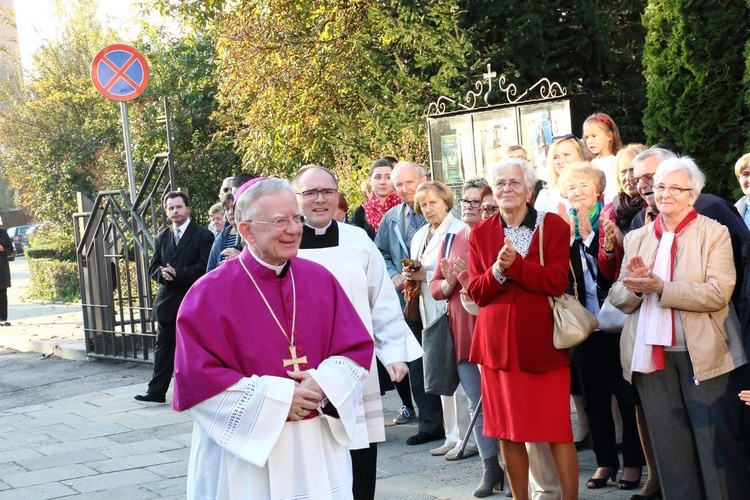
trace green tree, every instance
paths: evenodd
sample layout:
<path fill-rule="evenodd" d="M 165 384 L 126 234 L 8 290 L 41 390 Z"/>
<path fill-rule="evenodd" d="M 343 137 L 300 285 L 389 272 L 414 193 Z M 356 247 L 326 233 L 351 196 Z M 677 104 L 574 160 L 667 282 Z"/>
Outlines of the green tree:
<path fill-rule="evenodd" d="M 164 10 L 182 16 L 193 29 L 208 29 L 217 40 L 219 120 L 234 137 L 245 167 L 259 172 L 286 175 L 303 163 L 315 162 L 336 168 L 351 185 L 346 191 L 351 205 L 356 203 L 358 184 L 366 167 L 374 158 L 387 154 L 421 162 L 428 160 L 424 114 L 428 105 L 439 96 L 462 97 L 489 63 L 523 89 L 545 76 L 568 87 L 571 92 L 591 92 L 596 107 L 608 111 L 636 139 L 641 139 L 640 117 L 643 104 L 643 78 L 640 73 L 640 56 L 644 33 L 638 22 L 646 0 L 627 0 L 603 10 L 596 0 L 546 2 L 542 8 L 532 0 L 394 0 L 373 2 L 366 0 L 321 0 L 297 3 L 288 0 L 194 1 L 155 0 Z"/>
<path fill-rule="evenodd" d="M 80 0 L 64 5 L 65 28 L 60 37 L 44 46 L 35 56 L 35 71 L 15 85 L 3 85 L 0 94 L 0 163 L 10 184 L 21 191 L 17 203 L 38 221 L 48 223 L 52 231 L 57 232 L 72 242 L 71 216 L 76 210 L 76 193 L 81 192 L 92 198 L 98 191 L 121 188 L 128 193 L 119 105 L 107 100 L 96 91 L 90 79 L 89 66 L 96 52 L 121 38 L 91 19 L 90 12 L 96 8 L 92 0 Z M 214 45 L 206 34 L 174 34 L 156 27 L 144 26 L 136 44 L 150 61 L 151 81 L 144 95 L 128 104 L 136 179 L 140 180 L 153 155 L 166 149 L 165 129 L 156 122 L 163 113 L 162 97 L 169 97 L 172 105 L 173 148 L 178 184 L 190 190 L 194 213 L 199 223 L 205 221 L 207 208 L 215 202 L 221 178 L 239 170 L 231 139 L 221 135 L 210 118 L 216 109 L 215 54 Z"/>
<path fill-rule="evenodd" d="M 136 139 L 134 146 L 134 157 L 139 160 L 141 169 L 149 164 L 154 154 L 167 149 L 165 128 L 157 125 L 158 118 L 164 114 L 162 98 L 169 98 L 174 157 L 177 184 L 190 190 L 193 217 L 203 223 L 207 221 L 207 209 L 218 201 L 217 195 L 222 179 L 241 172 L 241 162 L 233 147 L 233 137 L 224 131 L 213 117 L 218 107 L 216 78 L 215 45 L 207 32 L 188 32 L 175 36 L 163 28 L 144 25 L 136 45 L 148 58 L 152 74 L 151 80 L 143 96 L 134 102 L 131 123 L 131 132 Z"/>
<path fill-rule="evenodd" d="M 742 97 L 743 73 L 746 67 L 743 50 L 748 42 L 749 8 L 743 0 L 721 0 L 701 2 L 689 0 L 650 0 L 643 22 L 648 30 L 643 58 L 647 85 L 648 104 L 644 114 L 644 128 L 651 142 L 672 141 L 682 153 L 693 157 L 706 174 L 708 191 L 728 198 L 736 183 L 733 178 L 733 164 L 743 153 L 748 137 L 742 134 L 746 127 L 749 109 Z"/>
<path fill-rule="evenodd" d="M 102 47 L 115 40 L 115 34 L 102 28 L 89 14 L 94 6 L 90 0 L 80 0 L 66 12 L 66 26 L 59 39 L 43 47 L 34 55 L 35 71 L 13 85 L 3 85 L 0 94 L 0 159 L 4 174 L 12 186 L 19 189 L 17 205 L 38 220 L 48 222 L 53 229 L 72 236 L 71 216 L 75 209 L 77 191 L 89 193 L 103 187 L 112 173 L 111 157 L 117 141 L 117 110 L 101 106 L 99 97 L 90 81 L 88 67 L 95 53 Z"/>

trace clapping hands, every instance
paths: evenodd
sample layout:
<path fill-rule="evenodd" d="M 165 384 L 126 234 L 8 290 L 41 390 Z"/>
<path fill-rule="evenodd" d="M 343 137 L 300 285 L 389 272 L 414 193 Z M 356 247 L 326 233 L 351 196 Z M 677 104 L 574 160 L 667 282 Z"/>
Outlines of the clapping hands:
<path fill-rule="evenodd" d="M 504 245 L 499 252 L 497 258 L 496 264 L 503 275 L 510 267 L 514 261 L 516 257 L 517 253 L 510 239 L 507 236 L 504 240 Z"/>
<path fill-rule="evenodd" d="M 654 293 L 661 294 L 663 289 L 664 282 L 661 278 L 653 273 L 654 261 L 652 261 L 647 267 L 640 256 L 635 256 L 629 260 L 626 266 L 626 270 L 629 276 L 622 280 L 624 286 L 632 293 Z"/>

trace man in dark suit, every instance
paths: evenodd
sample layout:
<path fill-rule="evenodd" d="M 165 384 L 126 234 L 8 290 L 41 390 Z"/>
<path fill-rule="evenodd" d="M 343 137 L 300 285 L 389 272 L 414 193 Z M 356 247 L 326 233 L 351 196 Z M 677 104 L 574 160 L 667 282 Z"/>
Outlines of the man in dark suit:
<path fill-rule="evenodd" d="M 210 231 L 191 221 L 190 216 L 189 198 L 185 193 L 173 191 L 166 194 L 164 200 L 164 211 L 172 224 L 160 232 L 155 241 L 154 251 L 149 270 L 150 277 L 160 285 L 153 305 L 154 317 L 158 324 L 156 343 L 154 351 L 154 374 L 145 395 L 136 395 L 135 399 L 139 401 L 164 403 L 174 369 L 175 335 L 176 318 L 179 307 L 188 290 L 205 272 L 214 237 Z"/>

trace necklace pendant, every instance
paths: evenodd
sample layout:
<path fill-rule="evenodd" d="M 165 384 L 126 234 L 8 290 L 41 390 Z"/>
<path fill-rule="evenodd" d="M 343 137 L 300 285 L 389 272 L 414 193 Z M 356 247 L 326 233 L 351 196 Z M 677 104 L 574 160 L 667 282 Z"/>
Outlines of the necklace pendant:
<path fill-rule="evenodd" d="M 289 348 L 291 359 L 282 359 L 283 365 L 285 367 L 292 366 L 294 372 L 300 372 L 299 365 L 307 365 L 307 359 L 306 355 L 298 358 L 297 355 L 297 350 L 296 346 L 290 344 Z"/>

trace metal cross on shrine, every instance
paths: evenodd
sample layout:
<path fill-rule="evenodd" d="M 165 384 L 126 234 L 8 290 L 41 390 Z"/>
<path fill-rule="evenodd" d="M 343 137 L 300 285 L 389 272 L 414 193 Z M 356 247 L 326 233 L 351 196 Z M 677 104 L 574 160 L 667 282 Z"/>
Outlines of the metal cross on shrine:
<path fill-rule="evenodd" d="M 283 365 L 284 367 L 293 366 L 293 372 L 300 372 L 299 365 L 307 363 L 307 359 L 306 355 L 299 358 L 297 356 L 296 350 L 296 346 L 290 344 L 289 348 L 291 359 L 282 359 Z"/>

